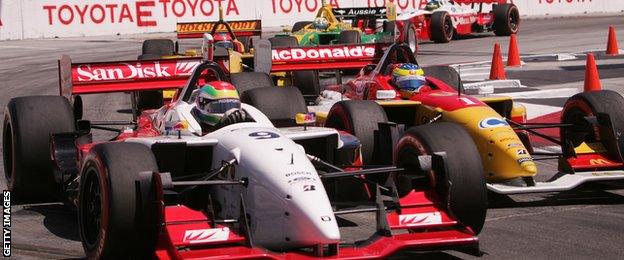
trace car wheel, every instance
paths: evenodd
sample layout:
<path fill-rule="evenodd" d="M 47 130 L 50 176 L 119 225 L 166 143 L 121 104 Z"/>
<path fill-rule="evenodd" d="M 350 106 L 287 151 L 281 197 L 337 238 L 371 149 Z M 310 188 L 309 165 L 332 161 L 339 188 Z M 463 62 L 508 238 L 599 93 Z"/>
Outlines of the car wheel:
<path fill-rule="evenodd" d="M 174 42 L 169 39 L 150 39 L 143 42 L 142 50 L 142 54 L 138 56 L 138 60 L 145 60 L 160 59 L 164 56 L 174 55 Z M 158 109 L 164 105 L 163 90 L 150 90 L 148 91 L 138 91 L 135 96 L 137 109 L 139 113 L 144 110 L 153 109 Z"/>
<path fill-rule="evenodd" d="M 264 73 L 260 72 L 243 72 L 230 75 L 230 81 L 236 88 L 240 95 L 241 95 L 246 91 L 253 89 L 259 88 L 274 87 L 273 81 L 270 76 Z"/>
<path fill-rule="evenodd" d="M 277 37 L 273 37 L 269 38 L 269 42 L 270 42 L 272 47 L 298 47 L 299 45 L 297 38 L 293 36 L 275 36 Z"/>
<path fill-rule="evenodd" d="M 58 200 L 61 187 L 55 182 L 50 150 L 50 135 L 58 133 L 75 132 L 75 122 L 71 105 L 66 98 L 59 96 L 31 96 L 29 97 L 19 97 L 11 99 L 7 105 L 3 127 L 3 159 L 5 176 L 8 189 L 12 191 L 12 200 L 16 203 L 34 203 L 54 201 Z"/>
<path fill-rule="evenodd" d="M 400 175 L 396 178 L 399 195 L 404 196 L 413 189 L 433 189 L 438 195 L 451 214 L 462 224 L 469 227 L 477 234 L 482 230 L 487 209 L 487 193 L 483 168 L 479 152 L 471 137 L 463 127 L 453 123 L 443 122 L 434 124 L 417 126 L 408 129 L 402 136 L 395 147 L 395 163 L 398 167 L 406 169 L 408 173 Z M 418 165 L 418 156 L 431 154 L 437 152 L 446 152 L 447 173 L 436 170 L 425 172 L 420 171 Z M 419 176 L 427 181 L 423 182 L 411 181 L 410 175 Z"/>
<path fill-rule="evenodd" d="M 305 101 L 301 93 L 297 88 L 291 87 L 274 87 L 272 88 L 256 88 L 244 92 L 241 97 L 241 101 L 256 108 L 266 115 L 277 127 L 284 126 L 291 126 L 295 125 L 295 117 L 297 113 L 307 113 L 308 111 Z"/>
<path fill-rule="evenodd" d="M 318 71 L 313 71 L 309 70 L 307 71 L 295 71 L 292 73 L 293 77 L 293 85 L 297 87 L 301 92 L 308 103 L 314 103 L 317 98 L 320 94 L 320 89 L 319 76 Z"/>
<path fill-rule="evenodd" d="M 493 27 L 495 35 L 500 36 L 508 36 L 512 34 L 516 34 L 518 32 L 520 21 L 520 17 L 518 9 L 514 4 L 503 4 L 495 5 L 493 10 L 494 14 L 494 22 Z"/>
<path fill-rule="evenodd" d="M 435 12 L 431 15 L 430 22 L 430 30 L 431 38 L 434 42 L 439 43 L 446 43 L 450 41 L 453 37 L 454 32 L 454 28 L 452 23 L 451 18 L 448 12 L 440 11 Z"/>
<path fill-rule="evenodd" d="M 148 39 L 143 42 L 142 49 L 142 54 L 153 54 L 163 56 L 173 55 L 175 51 L 175 45 L 173 41 L 169 39 Z"/>
<path fill-rule="evenodd" d="M 464 93 L 463 85 L 459 73 L 453 68 L 449 66 L 443 65 L 436 66 L 423 67 L 424 72 L 427 76 L 438 79 L 442 81 L 456 90 L 460 90 Z"/>
<path fill-rule="evenodd" d="M 596 116 L 600 113 L 608 114 L 613 125 L 613 130 L 616 136 L 624 131 L 624 114 L 621 112 L 624 111 L 624 99 L 619 93 L 609 90 L 603 90 L 599 91 L 593 91 L 578 93 L 568 99 L 565 104 L 562 111 L 561 122 L 564 124 L 572 124 L 574 127 L 565 127 L 561 128 L 560 133 L 562 144 L 562 149 L 564 152 L 572 150 L 583 142 L 588 142 L 588 143 L 601 141 L 608 150 L 615 155 L 618 154 L 616 147 L 609 149 L 613 142 L 617 142 L 620 151 L 624 151 L 624 139 L 616 140 L 603 140 L 604 138 L 597 137 L 593 126 L 585 120 L 585 117 L 592 116 Z"/>
<path fill-rule="evenodd" d="M 406 20 L 404 27 L 404 42 L 407 44 L 414 54 L 414 56 L 416 56 L 418 51 L 418 39 L 417 32 L 415 27 L 411 22 L 407 21 Z"/>
<path fill-rule="evenodd" d="M 130 143 L 105 143 L 94 146 L 86 158 L 81 173 L 81 178 L 78 207 L 79 231 L 83 247 L 88 259 L 114 259 L 137 258 L 150 258 L 154 251 L 157 237 L 156 210 L 157 204 L 155 198 L 149 195 L 149 191 L 137 189 L 137 184 L 140 172 L 147 171 L 158 172 L 156 161 L 150 149 L 142 144 Z"/>
<path fill-rule="evenodd" d="M 362 100 L 349 100 L 347 101 L 340 101 L 333 105 L 328 114 L 326 121 L 325 126 L 348 132 L 358 138 L 362 146 L 362 160 L 364 164 L 371 164 L 374 160 L 373 156 L 374 152 L 375 138 L 374 132 L 378 129 L 378 123 L 384 123 L 388 121 L 387 116 L 383 108 L 374 101 Z"/>

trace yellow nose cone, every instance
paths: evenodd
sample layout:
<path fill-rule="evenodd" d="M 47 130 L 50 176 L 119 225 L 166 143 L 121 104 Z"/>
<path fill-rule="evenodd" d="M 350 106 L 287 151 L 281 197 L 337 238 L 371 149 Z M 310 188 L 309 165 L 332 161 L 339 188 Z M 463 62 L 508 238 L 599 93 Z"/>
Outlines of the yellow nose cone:
<path fill-rule="evenodd" d="M 535 163 L 531 161 L 532 162 L 525 162 L 521 164 L 521 167 L 528 173 L 532 175 L 536 174 L 537 172 L 537 168 Z"/>

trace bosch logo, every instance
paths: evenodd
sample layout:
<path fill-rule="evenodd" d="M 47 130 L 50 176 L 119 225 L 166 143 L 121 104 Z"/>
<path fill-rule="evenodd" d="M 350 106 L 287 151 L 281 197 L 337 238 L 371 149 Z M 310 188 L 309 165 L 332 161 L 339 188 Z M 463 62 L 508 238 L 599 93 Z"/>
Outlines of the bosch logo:
<path fill-rule="evenodd" d="M 484 129 L 500 127 L 509 126 L 509 124 L 503 119 L 491 117 L 483 119 L 479 123 L 479 128 Z"/>
<path fill-rule="evenodd" d="M 375 48 L 366 46 L 351 46 L 347 47 L 334 47 L 306 49 L 302 48 L 296 48 L 280 50 L 273 49 L 272 56 L 273 61 L 291 61 L 311 59 L 332 59 L 355 58 L 359 58 L 374 57 L 375 53 Z"/>
<path fill-rule="evenodd" d="M 137 79 L 159 78 L 177 76 L 185 76 L 190 75 L 195 68 L 199 65 L 199 61 L 184 61 L 176 62 L 174 67 L 172 63 L 162 64 L 158 61 L 153 62 L 141 63 L 140 62 L 132 63 L 121 63 L 117 65 L 80 65 L 75 69 L 75 73 L 78 82 L 99 81 Z"/>

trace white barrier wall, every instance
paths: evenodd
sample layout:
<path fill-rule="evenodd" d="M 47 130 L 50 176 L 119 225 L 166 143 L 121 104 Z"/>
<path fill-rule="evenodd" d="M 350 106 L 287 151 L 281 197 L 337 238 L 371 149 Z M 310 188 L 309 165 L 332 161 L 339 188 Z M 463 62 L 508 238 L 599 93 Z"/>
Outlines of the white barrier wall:
<path fill-rule="evenodd" d="M 321 4 L 322 0 L 0 0 L 0 39 L 13 39 L 84 36 L 160 32 L 173 32 L 177 21 L 195 21 L 216 20 L 218 16 L 218 7 L 223 6 L 228 20 L 246 19 L 262 19 L 263 27 L 275 27 L 290 25 L 299 20 L 311 20 Z M 589 13 L 622 12 L 624 8 L 624 1 L 620 0 L 513 0 L 523 16 L 564 15 Z M 327 0 L 336 7 L 350 7 L 383 6 L 385 0 Z M 394 0 L 401 10 L 410 10 L 424 6 L 427 0 Z"/>

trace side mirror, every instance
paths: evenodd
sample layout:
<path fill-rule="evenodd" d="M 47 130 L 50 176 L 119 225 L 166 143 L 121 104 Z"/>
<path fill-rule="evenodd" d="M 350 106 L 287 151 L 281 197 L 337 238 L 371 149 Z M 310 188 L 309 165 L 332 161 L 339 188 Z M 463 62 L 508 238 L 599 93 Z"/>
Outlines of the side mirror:
<path fill-rule="evenodd" d="M 377 64 L 369 64 L 364 67 L 364 75 L 368 75 L 369 74 L 375 69 L 376 65 Z"/>

